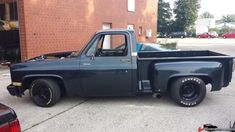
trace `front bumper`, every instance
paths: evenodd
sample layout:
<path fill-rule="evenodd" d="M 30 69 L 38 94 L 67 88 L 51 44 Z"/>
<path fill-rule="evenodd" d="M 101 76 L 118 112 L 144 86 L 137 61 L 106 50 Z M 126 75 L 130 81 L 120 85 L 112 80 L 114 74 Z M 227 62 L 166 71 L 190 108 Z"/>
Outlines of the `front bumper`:
<path fill-rule="evenodd" d="M 22 96 L 22 91 L 21 93 L 20 87 L 13 86 L 12 84 L 11 84 L 7 86 L 7 89 L 9 93 L 13 96 L 17 96 L 20 97 Z"/>

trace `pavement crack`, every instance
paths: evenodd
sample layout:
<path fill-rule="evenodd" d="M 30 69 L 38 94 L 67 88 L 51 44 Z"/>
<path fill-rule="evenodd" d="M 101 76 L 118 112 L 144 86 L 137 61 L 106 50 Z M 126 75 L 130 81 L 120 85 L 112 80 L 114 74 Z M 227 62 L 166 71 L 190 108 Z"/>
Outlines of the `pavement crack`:
<path fill-rule="evenodd" d="M 51 119 L 53 119 L 53 118 L 58 116 L 76 107 L 88 101 L 90 99 L 86 98 L 88 99 L 85 99 L 81 102 L 73 106 L 66 109 L 65 110 L 58 113 L 52 116 L 51 117 L 41 121 L 37 123 L 32 125 L 31 127 L 27 128 L 24 130 L 21 131 L 24 132 L 31 129 L 32 128 L 41 124 Z"/>

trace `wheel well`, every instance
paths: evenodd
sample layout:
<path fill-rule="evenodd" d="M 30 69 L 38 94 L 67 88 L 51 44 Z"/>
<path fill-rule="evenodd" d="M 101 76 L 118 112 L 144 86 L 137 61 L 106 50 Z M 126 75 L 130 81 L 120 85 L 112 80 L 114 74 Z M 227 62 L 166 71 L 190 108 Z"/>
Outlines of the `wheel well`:
<path fill-rule="evenodd" d="M 170 88 L 170 86 L 172 82 L 179 78 L 184 77 L 195 77 L 199 78 L 204 81 L 205 85 L 210 84 L 212 84 L 212 79 L 210 77 L 206 76 L 175 76 L 177 77 L 173 77 L 168 80 L 167 88 L 167 92 Z"/>
<path fill-rule="evenodd" d="M 57 77 L 31 77 L 24 79 L 22 83 L 23 85 L 23 87 L 26 91 L 26 89 L 30 89 L 30 86 L 33 81 L 37 79 L 51 79 L 58 83 L 59 86 L 61 90 L 61 93 L 66 93 L 65 86 L 63 80 Z"/>

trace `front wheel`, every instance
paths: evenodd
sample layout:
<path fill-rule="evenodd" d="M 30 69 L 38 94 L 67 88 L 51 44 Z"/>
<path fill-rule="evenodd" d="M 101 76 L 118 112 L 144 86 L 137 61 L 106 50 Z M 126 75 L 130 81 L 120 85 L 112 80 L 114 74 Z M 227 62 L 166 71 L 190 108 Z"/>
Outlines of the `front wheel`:
<path fill-rule="evenodd" d="M 178 104 L 185 107 L 190 107 L 198 105 L 204 98 L 206 94 L 206 87 L 204 81 L 199 78 L 195 77 L 181 77 L 183 78 L 179 78 L 172 82 L 170 89 L 170 93 L 173 100 Z"/>
<path fill-rule="evenodd" d="M 34 81 L 33 81 L 30 87 L 30 94 L 32 98 L 32 99 L 36 105 L 43 107 L 49 107 L 53 105 L 58 102 L 61 96 L 61 91 L 59 86 L 54 80 L 48 79 L 38 79 Z"/>

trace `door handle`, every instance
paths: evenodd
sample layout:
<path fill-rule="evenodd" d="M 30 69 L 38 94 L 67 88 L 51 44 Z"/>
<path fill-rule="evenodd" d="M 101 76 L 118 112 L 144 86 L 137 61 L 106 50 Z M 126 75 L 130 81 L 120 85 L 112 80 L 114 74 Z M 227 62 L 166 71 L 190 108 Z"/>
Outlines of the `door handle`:
<path fill-rule="evenodd" d="M 131 60 L 129 59 L 120 59 L 121 62 L 131 62 Z"/>

